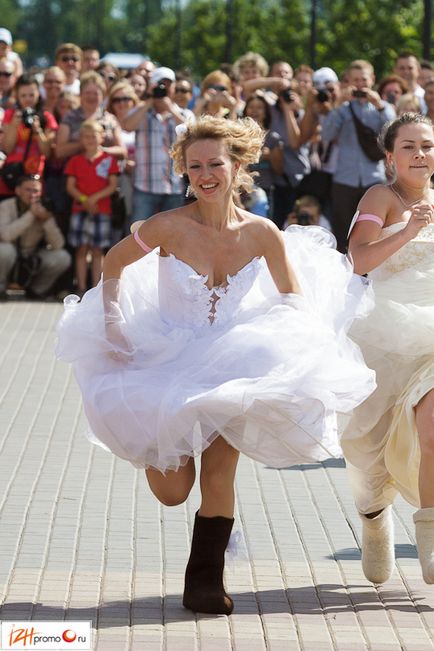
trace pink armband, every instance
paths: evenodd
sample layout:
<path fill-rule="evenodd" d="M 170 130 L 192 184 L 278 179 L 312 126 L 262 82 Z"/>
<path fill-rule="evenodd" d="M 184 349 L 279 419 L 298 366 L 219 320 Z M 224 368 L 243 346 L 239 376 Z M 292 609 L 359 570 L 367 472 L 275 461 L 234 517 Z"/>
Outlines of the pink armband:
<path fill-rule="evenodd" d="M 138 245 L 143 249 L 145 253 L 148 253 L 154 250 L 142 241 L 139 235 L 138 230 L 136 230 L 133 235 L 134 238 Z"/>
<path fill-rule="evenodd" d="M 382 227 L 383 227 L 384 223 L 377 215 L 365 213 L 360 214 L 359 211 L 356 211 L 350 225 L 348 232 L 347 238 L 349 238 L 352 231 L 356 223 L 360 221 L 370 221 L 374 222 Z"/>
<path fill-rule="evenodd" d="M 359 214 L 356 219 L 356 222 L 365 221 L 370 221 L 374 222 L 380 226 L 383 227 L 384 223 L 383 220 L 376 215 L 372 214 L 364 213 L 363 214 Z"/>

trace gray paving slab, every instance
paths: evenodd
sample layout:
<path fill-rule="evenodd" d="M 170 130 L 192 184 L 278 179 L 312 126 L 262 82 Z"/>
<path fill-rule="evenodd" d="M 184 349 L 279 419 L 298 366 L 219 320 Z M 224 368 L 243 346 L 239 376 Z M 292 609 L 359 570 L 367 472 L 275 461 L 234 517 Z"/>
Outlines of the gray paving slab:
<path fill-rule="evenodd" d="M 94 627 L 94 651 L 331 651 L 434 651 L 434 587 L 423 583 L 416 555 L 411 506 L 398 499 L 394 511 L 396 530 L 396 568 L 391 581 L 378 589 L 365 580 L 360 566 L 360 525 L 351 496 L 342 460 L 294 467 L 278 471 L 242 458 L 237 478 L 236 528 L 239 537 L 237 554 L 227 558 L 226 583 L 236 605 L 231 617 L 196 615 L 181 608 L 183 573 L 188 554 L 192 525 L 200 496 L 196 485 L 187 503 L 172 509 L 160 506 L 147 488 L 143 473 L 88 443 L 79 393 L 69 368 L 54 359 L 55 325 L 61 312 L 61 305 L 14 302 L 0 305 L 0 620 L 91 620 Z"/>

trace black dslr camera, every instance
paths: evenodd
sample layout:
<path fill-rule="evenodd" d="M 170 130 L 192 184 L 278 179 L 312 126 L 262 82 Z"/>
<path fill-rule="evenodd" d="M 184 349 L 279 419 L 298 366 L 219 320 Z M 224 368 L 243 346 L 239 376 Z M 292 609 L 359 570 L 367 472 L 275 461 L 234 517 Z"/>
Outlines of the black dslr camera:
<path fill-rule="evenodd" d="M 279 95 L 282 99 L 284 102 L 289 103 L 293 102 L 295 100 L 295 96 L 293 92 L 289 89 L 283 89 L 279 94 Z"/>
<path fill-rule="evenodd" d="M 21 119 L 24 126 L 28 128 L 32 128 L 34 123 L 35 116 L 37 115 L 37 112 L 33 109 L 29 107 L 22 109 L 22 114 Z"/>
<path fill-rule="evenodd" d="M 329 91 L 326 87 L 318 89 L 318 90 L 316 98 L 318 102 L 323 103 L 330 101 L 331 97 L 330 91 Z"/>
<path fill-rule="evenodd" d="M 308 212 L 300 211 L 301 212 L 296 212 L 297 225 L 304 226 L 312 225 L 313 222 L 312 217 Z"/>
<path fill-rule="evenodd" d="M 152 89 L 152 97 L 155 98 L 162 98 L 167 96 L 167 89 L 164 83 L 160 83 Z"/>

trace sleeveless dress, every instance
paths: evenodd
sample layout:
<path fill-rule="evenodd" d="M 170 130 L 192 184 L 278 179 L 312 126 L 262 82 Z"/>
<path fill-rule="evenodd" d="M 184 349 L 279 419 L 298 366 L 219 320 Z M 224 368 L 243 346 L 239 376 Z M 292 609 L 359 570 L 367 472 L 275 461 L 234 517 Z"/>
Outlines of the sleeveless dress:
<path fill-rule="evenodd" d="M 412 505 L 420 506 L 418 484 L 420 449 L 415 420 L 414 407 L 434 386 L 434 225 L 430 224 L 421 230 L 417 236 L 370 273 L 375 297 L 375 308 L 366 318 L 354 324 L 349 333 L 360 346 L 368 366 L 377 372 L 377 389 L 365 402 L 355 409 L 353 416 L 342 437 L 342 445 L 345 457 L 353 467 L 351 474 L 355 475 L 356 501 L 361 512 L 373 511 L 390 503 L 397 491 Z M 384 228 L 381 237 L 385 238 L 405 227 L 407 222 L 400 222 Z"/>
<path fill-rule="evenodd" d="M 163 472 L 179 468 L 190 457 L 200 454 L 218 435 L 250 457 L 277 468 L 341 455 L 335 412 L 348 412 L 375 390 L 375 374 L 366 367 L 358 347 L 347 337 L 347 331 L 356 316 L 364 316 L 373 305 L 367 281 L 353 274 L 351 263 L 334 249 L 335 239 L 322 228 L 291 226 L 285 237 L 290 259 L 305 295 L 279 295 L 263 259 L 254 258 L 221 286 L 207 289 L 207 278 L 173 255 L 163 257 L 155 250 L 125 269 L 121 281 L 107 281 L 86 293 L 81 302 L 73 295 L 66 298 L 64 313 L 58 325 L 57 356 L 72 364 L 82 393 L 85 412 L 91 429 L 90 438 L 137 467 L 154 467 Z M 107 318 L 118 325 L 129 344 L 128 361 L 115 361 L 107 353 L 115 347 L 106 338 L 104 322 Z M 119 288 L 119 302 L 103 308 L 103 292 L 115 294 Z"/>

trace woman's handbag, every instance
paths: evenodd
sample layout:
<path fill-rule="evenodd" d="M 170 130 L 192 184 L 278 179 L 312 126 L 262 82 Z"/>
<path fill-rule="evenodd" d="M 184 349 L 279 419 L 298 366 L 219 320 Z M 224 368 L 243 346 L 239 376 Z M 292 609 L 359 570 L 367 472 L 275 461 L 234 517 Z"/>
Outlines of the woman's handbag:
<path fill-rule="evenodd" d="M 40 257 L 37 252 L 36 252 L 24 257 L 19 253 L 11 275 L 11 282 L 17 285 L 23 289 L 28 289 L 33 279 L 38 273 L 40 270 L 42 262 Z"/>
<path fill-rule="evenodd" d="M 356 115 L 350 101 L 349 105 L 356 131 L 359 144 L 366 156 L 373 162 L 377 162 L 385 158 L 385 154 L 380 148 L 377 142 L 378 134 L 372 129 L 363 123 Z"/>
<path fill-rule="evenodd" d="M 8 188 L 11 190 L 15 190 L 19 179 L 25 174 L 24 167 L 24 163 L 20 161 L 5 163 L 1 169 L 0 174 Z"/>
<path fill-rule="evenodd" d="M 112 208 L 111 221 L 112 227 L 116 229 L 121 229 L 125 226 L 127 218 L 127 209 L 125 199 L 118 188 L 111 196 L 111 210 Z"/>

